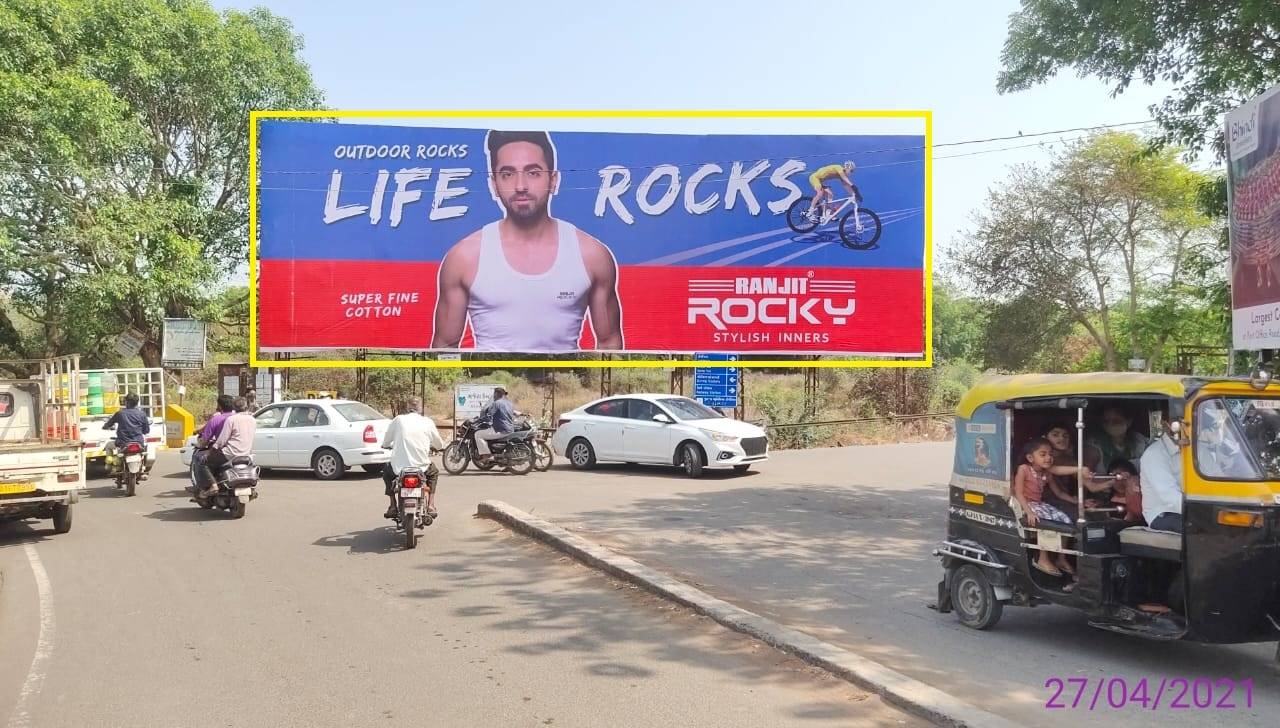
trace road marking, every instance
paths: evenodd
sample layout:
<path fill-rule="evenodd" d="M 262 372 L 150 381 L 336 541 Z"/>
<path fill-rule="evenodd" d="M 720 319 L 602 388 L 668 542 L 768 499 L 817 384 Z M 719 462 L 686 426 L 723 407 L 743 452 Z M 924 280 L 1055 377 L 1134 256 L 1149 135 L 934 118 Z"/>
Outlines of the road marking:
<path fill-rule="evenodd" d="M 34 546 L 26 544 L 24 548 L 36 582 L 39 600 L 40 626 L 36 650 L 26 679 L 20 692 L 18 701 L 8 723 L 9 728 L 28 728 L 31 724 L 28 709 L 31 701 L 39 693 L 45 678 L 46 664 L 52 652 L 55 623 L 51 585 L 45 570 Z"/>

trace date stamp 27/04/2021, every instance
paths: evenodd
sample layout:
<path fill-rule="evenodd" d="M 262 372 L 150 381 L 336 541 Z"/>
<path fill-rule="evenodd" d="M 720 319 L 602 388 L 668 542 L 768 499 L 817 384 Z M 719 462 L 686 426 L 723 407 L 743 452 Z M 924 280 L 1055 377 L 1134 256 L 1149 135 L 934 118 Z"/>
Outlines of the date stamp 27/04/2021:
<path fill-rule="evenodd" d="M 1045 709 L 1121 710 L 1125 709 L 1160 710 L 1222 710 L 1251 709 L 1253 705 L 1254 681 L 1250 678 L 1235 680 L 1229 678 L 1187 677 L 1142 678 L 1130 679 L 1119 677 L 1049 677 L 1043 685 L 1051 692 L 1045 704 Z"/>

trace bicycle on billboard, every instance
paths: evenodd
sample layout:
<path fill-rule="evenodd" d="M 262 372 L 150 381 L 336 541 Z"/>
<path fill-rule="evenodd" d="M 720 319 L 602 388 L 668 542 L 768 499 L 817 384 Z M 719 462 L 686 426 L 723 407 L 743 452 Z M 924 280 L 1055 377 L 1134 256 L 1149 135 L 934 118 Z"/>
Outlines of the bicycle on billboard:
<path fill-rule="evenodd" d="M 861 206 L 862 196 L 860 190 L 854 185 L 854 193 L 846 197 L 834 198 L 821 202 L 815 208 L 812 203 L 813 197 L 800 197 L 787 209 L 787 226 L 796 233 L 807 234 L 838 220 L 838 232 L 843 246 L 853 250 L 868 250 L 876 246 L 882 231 L 881 219 L 871 210 Z"/>

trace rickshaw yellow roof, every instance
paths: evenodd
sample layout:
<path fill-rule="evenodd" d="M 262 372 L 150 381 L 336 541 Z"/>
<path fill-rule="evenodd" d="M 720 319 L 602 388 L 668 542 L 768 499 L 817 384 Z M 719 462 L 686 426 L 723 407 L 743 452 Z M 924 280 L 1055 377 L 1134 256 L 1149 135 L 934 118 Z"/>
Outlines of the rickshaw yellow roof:
<path fill-rule="evenodd" d="M 1179 375 L 1122 372 L 1099 372 L 1080 374 L 1035 374 L 983 377 L 962 397 L 957 407 L 957 415 L 968 420 L 978 407 L 984 404 L 1012 399 L 1036 397 L 1056 397 L 1127 394 L 1150 394 L 1180 398 L 1184 397 L 1189 378 Z"/>

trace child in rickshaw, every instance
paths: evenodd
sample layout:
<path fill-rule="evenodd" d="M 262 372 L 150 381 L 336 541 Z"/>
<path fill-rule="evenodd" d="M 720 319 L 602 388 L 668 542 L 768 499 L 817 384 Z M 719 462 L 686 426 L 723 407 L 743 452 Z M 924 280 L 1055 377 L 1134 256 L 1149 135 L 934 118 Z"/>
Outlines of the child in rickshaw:
<path fill-rule="evenodd" d="M 1077 456 L 1072 436 L 1073 426 L 1056 422 L 1046 429 L 1043 437 L 1053 446 L 1053 466 L 1071 466 L 1077 462 Z M 1049 479 L 1050 494 L 1046 494 L 1046 502 L 1058 508 L 1072 520 L 1076 519 L 1078 505 L 1075 493 L 1074 467 L 1070 476 L 1056 475 Z M 1096 507 L 1098 501 L 1086 498 L 1085 506 L 1089 508 Z M 1088 487 L 1092 493 L 1107 489 L 1105 485 L 1100 484 L 1095 487 Z"/>
<path fill-rule="evenodd" d="M 1125 521 L 1145 526 L 1142 510 L 1142 498 L 1139 474 L 1137 468 L 1130 460 L 1119 458 L 1110 463 L 1109 472 L 1115 479 L 1110 500 L 1111 504 L 1123 508 Z"/>
<path fill-rule="evenodd" d="M 1014 496 L 1022 509 L 1028 526 L 1035 527 L 1039 521 L 1055 522 L 1069 525 L 1073 520 L 1058 507 L 1044 501 L 1045 491 L 1051 489 L 1050 483 L 1054 475 L 1072 475 L 1083 474 L 1087 481 L 1092 477 L 1088 469 L 1075 466 L 1054 465 L 1054 447 L 1046 438 L 1035 438 L 1022 449 L 1024 462 L 1017 470 L 1014 482 Z M 1039 550 L 1033 566 L 1044 573 L 1054 576 L 1061 576 L 1065 573 L 1074 574 L 1074 570 L 1064 554 L 1058 554 L 1056 567 L 1049 551 Z"/>

